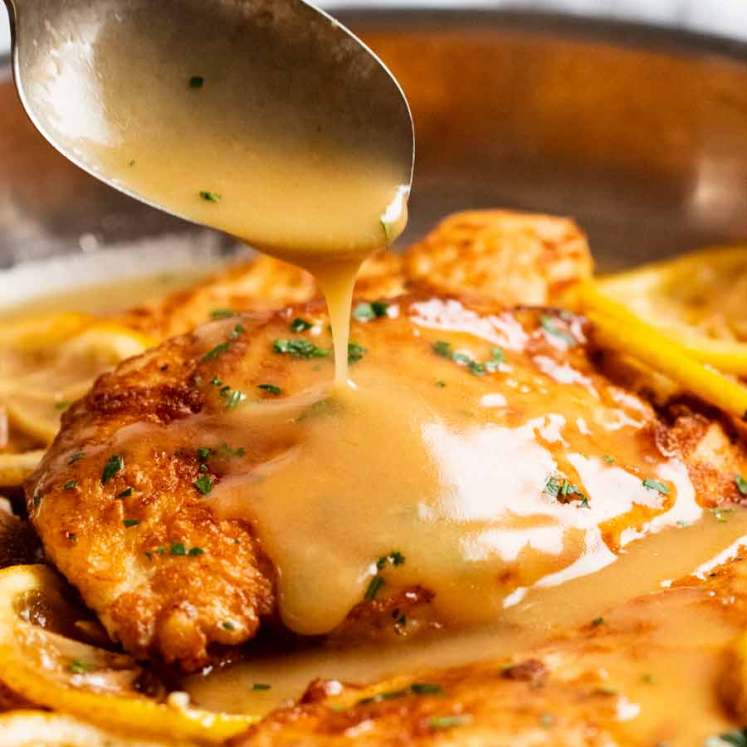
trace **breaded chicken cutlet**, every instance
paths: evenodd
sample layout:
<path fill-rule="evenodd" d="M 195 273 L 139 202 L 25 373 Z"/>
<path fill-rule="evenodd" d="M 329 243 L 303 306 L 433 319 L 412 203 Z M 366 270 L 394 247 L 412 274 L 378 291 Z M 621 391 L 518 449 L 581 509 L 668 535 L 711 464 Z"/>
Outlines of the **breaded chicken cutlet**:
<path fill-rule="evenodd" d="M 187 332 L 99 378 L 90 393 L 64 413 L 62 431 L 26 487 L 29 512 L 49 557 L 101 619 L 111 637 L 137 656 L 159 656 L 188 670 L 207 664 L 213 644 L 239 644 L 254 636 L 261 625 L 279 625 L 277 570 L 253 521 L 220 516 L 213 504 L 223 487 L 287 453 L 303 440 L 307 419 L 301 415 L 274 437 L 246 441 L 241 414 L 322 384 L 332 376 L 326 313 L 319 300 L 273 312 L 266 307 L 308 300 L 316 291 L 302 272 L 286 268 L 287 282 L 261 307 L 279 271 L 268 259 L 134 314 L 142 325 L 166 333 Z M 732 477 L 744 462 L 742 449 L 717 421 L 684 411 L 666 421 L 644 400 L 610 380 L 598 370 L 583 318 L 549 309 L 509 309 L 527 293 L 535 303 L 547 303 L 566 285 L 589 276 L 591 261 L 583 238 L 570 221 L 497 212 L 456 215 L 405 256 L 403 274 L 398 259 L 385 255 L 370 263 L 362 281 L 363 297 L 386 300 L 386 313 L 354 318 L 352 334 L 356 349 L 355 376 L 370 379 L 395 374 L 428 400 L 436 389 L 459 393 L 470 407 L 501 396 L 501 405 L 481 408 L 480 418 L 498 427 L 523 428 L 550 453 L 559 475 L 533 474 L 539 486 L 531 499 L 576 523 L 584 536 L 597 535 L 611 553 L 619 551 L 625 534 L 641 532 L 661 517 L 672 515 L 679 496 L 695 487 L 699 504 L 706 506 L 740 498 Z M 408 635 L 443 625 L 429 588 L 415 583 L 402 588 L 390 583 L 375 599 L 362 599 L 329 635 L 349 638 Z M 615 458 L 636 488 L 619 503 L 584 486 L 570 452 Z M 569 551 L 549 565 L 508 564 L 495 592 L 500 598 L 580 559 L 579 552 Z M 496 512 L 528 498 L 496 486 Z M 186 331 L 209 318 L 211 309 L 254 310 Z M 678 477 L 645 486 L 654 468 Z M 407 629 L 393 629 L 391 611 L 406 613 Z M 452 270 L 455 247 L 467 257 L 457 277 Z M 564 423 L 561 439 L 547 435 L 557 426 L 556 414 Z M 487 272 L 491 255 L 506 274 Z M 509 259 L 524 251 L 515 277 Z M 495 465 L 516 457 L 497 451 Z M 415 295 L 390 297 L 406 289 Z"/>

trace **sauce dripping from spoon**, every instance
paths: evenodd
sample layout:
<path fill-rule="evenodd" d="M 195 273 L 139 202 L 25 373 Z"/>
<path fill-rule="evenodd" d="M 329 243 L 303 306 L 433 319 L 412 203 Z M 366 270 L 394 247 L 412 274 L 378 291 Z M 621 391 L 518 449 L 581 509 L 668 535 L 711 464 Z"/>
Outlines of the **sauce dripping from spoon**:
<path fill-rule="evenodd" d="M 378 59 L 350 33 L 324 14 L 298 0 L 277 0 L 252 4 L 182 3 L 155 13 L 151 2 L 131 2 L 120 11 L 83 22 L 61 17 L 58 38 L 46 64 L 38 63 L 23 92 L 37 124 L 49 139 L 85 168 L 125 192 L 189 220 L 224 231 L 266 252 L 312 271 L 329 305 L 334 338 L 337 385 L 347 381 L 347 341 L 353 280 L 362 261 L 375 250 L 393 242 L 404 229 L 413 162 L 413 130 L 408 105 L 395 80 Z"/>

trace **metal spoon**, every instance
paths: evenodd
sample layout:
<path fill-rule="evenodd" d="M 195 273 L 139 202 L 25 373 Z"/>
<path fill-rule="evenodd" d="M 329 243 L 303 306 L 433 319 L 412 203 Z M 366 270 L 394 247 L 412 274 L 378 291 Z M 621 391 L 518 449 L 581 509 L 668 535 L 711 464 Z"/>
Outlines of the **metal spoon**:
<path fill-rule="evenodd" d="M 371 200 L 385 201 L 383 183 L 390 181 L 406 193 L 411 182 L 414 148 L 413 125 L 407 101 L 393 76 L 366 46 L 330 16 L 300 0 L 7 0 L 12 21 L 14 78 L 23 106 L 36 127 L 57 150 L 102 181 L 136 198 L 196 222 L 220 228 L 265 247 L 293 245 L 303 235 L 308 244 L 331 242 L 358 252 L 365 243 L 381 243 L 379 215 L 388 205 L 377 206 L 376 230 L 368 224 L 365 237 L 355 233 L 353 223 L 369 216 L 355 206 L 366 201 L 373 171 L 383 187 Z M 339 216 L 351 211 L 347 224 Z"/>

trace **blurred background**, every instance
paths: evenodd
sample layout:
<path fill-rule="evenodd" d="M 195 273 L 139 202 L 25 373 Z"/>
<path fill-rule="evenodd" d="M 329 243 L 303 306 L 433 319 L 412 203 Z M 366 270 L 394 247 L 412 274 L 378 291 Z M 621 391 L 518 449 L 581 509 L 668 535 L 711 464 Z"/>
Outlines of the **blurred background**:
<path fill-rule="evenodd" d="M 574 216 L 590 237 L 600 269 L 612 270 L 710 244 L 732 243 L 747 240 L 747 0 L 320 0 L 319 4 L 341 17 L 377 51 L 398 77 L 408 95 L 416 122 L 417 154 L 410 226 L 401 245 L 421 237 L 444 215 L 460 209 L 502 207 Z M 0 66 L 0 301 L 27 293 L 19 272 L 36 288 L 40 277 L 56 282 L 71 278 L 70 257 L 99 255 L 91 267 L 99 273 L 104 255 L 121 260 L 123 248 L 147 244 L 143 250 L 175 262 L 175 246 L 194 255 L 194 244 L 208 253 L 235 251 L 234 241 L 153 210 L 98 183 L 56 154 L 26 120 L 13 90 L 7 65 Z M 0 61 L 9 48 L 9 33 L 4 5 L 0 3 Z M 20 264 L 64 260 L 59 269 L 25 271 Z M 1 272 L 16 266 L 19 271 L 6 282 Z"/>
<path fill-rule="evenodd" d="M 416 7 L 469 8 L 481 7 L 492 8 L 517 8 L 541 11 L 561 11 L 605 18 L 619 18 L 640 21 L 659 25 L 670 26 L 747 40 L 747 0 L 469 0 L 377 0 L 320 0 L 316 5 L 333 10 L 337 8 L 353 8 L 357 6 L 373 8 L 408 6 Z M 8 21 L 4 7 L 0 7 L 0 55 L 6 52 L 10 45 Z"/>

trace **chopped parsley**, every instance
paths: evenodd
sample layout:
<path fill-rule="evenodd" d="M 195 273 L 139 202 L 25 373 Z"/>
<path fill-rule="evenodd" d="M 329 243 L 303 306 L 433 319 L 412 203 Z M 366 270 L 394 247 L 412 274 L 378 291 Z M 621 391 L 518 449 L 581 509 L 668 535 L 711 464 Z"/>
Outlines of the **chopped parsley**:
<path fill-rule="evenodd" d="M 251 691 L 267 691 L 271 689 L 271 685 L 267 683 L 261 683 L 257 682 L 252 684 Z"/>
<path fill-rule="evenodd" d="M 610 465 L 615 463 L 615 457 L 607 454 L 602 456 L 602 461 L 606 462 L 605 463 Z"/>
<path fill-rule="evenodd" d="M 578 344 L 576 339 L 567 329 L 560 325 L 559 320 L 547 315 L 543 315 L 540 319 L 540 323 L 546 334 L 558 340 L 563 342 L 566 347 L 573 347 Z"/>
<path fill-rule="evenodd" d="M 219 389 L 219 394 L 224 403 L 225 409 L 233 409 L 244 400 L 246 399 L 246 394 L 227 385 L 220 379 L 218 377 L 214 377 L 210 383 L 215 387 Z"/>
<path fill-rule="evenodd" d="M 131 496 L 133 493 L 133 488 L 131 487 L 127 487 L 118 493 L 116 497 L 118 499 L 124 499 Z"/>
<path fill-rule="evenodd" d="M 376 573 L 370 580 L 365 592 L 364 597 L 365 601 L 371 601 L 376 598 L 378 593 L 385 583 L 384 578 L 379 574 L 386 566 L 390 565 L 395 567 L 403 565 L 406 559 L 404 555 L 396 550 L 378 558 L 375 565 L 376 569 Z"/>
<path fill-rule="evenodd" d="M 206 447 L 198 447 L 196 450 L 196 456 L 198 461 L 202 463 L 207 462 L 210 457 L 213 453 L 213 449 Z"/>
<path fill-rule="evenodd" d="M 246 450 L 242 447 L 238 447 L 234 448 L 225 442 L 218 447 L 217 454 L 218 457 L 227 459 L 235 457 L 237 458 L 245 456 Z"/>
<path fill-rule="evenodd" d="M 573 501 L 579 501 L 582 507 L 589 508 L 589 501 L 587 496 L 581 491 L 579 487 L 564 478 L 560 478 L 551 476 L 546 482 L 543 492 L 563 504 Z"/>
<path fill-rule="evenodd" d="M 410 691 L 416 695 L 423 695 L 440 694 L 444 691 L 440 685 L 432 683 L 416 683 L 418 682 L 410 684 Z"/>
<path fill-rule="evenodd" d="M 448 729 L 464 725 L 470 721 L 470 717 L 466 715 L 448 715 L 444 716 L 439 716 L 431 717 L 428 722 L 428 725 L 430 729 L 435 731 Z"/>
<path fill-rule="evenodd" d="M 91 670 L 93 666 L 79 659 L 74 659 L 69 663 L 68 667 L 68 671 L 74 674 L 82 674 L 87 672 Z"/>
<path fill-rule="evenodd" d="M 230 410 L 235 409 L 242 401 L 246 399 L 246 395 L 239 390 L 232 389 L 229 387 L 224 387 L 220 390 L 220 394 L 224 401 L 225 407 Z"/>
<path fill-rule="evenodd" d="M 313 327 L 313 324 L 302 318 L 298 317 L 293 319 L 289 326 L 290 331 L 297 333 L 301 333 L 307 331 Z"/>
<path fill-rule="evenodd" d="M 218 193 L 210 191 L 205 190 L 199 192 L 199 196 L 204 200 L 208 202 L 216 203 L 220 201 L 222 196 Z"/>
<path fill-rule="evenodd" d="M 385 582 L 382 576 L 377 574 L 372 577 L 366 589 L 364 596 L 364 601 L 371 601 L 375 599 L 380 589 L 384 586 Z"/>
<path fill-rule="evenodd" d="M 209 495 L 213 489 L 214 483 L 213 479 L 209 476 L 204 474 L 198 477 L 193 483 L 193 485 L 198 491 L 200 493 L 205 496 Z"/>
<path fill-rule="evenodd" d="M 84 451 L 75 451 L 69 458 L 67 462 L 68 465 L 72 465 L 84 457 Z"/>
<path fill-rule="evenodd" d="M 273 343 L 273 349 L 275 353 L 282 354 L 301 359 L 308 359 L 326 357 L 330 354 L 330 351 L 319 347 L 307 340 L 303 339 L 282 339 L 278 338 Z"/>
<path fill-rule="evenodd" d="M 217 320 L 229 318 L 235 316 L 236 312 L 232 309 L 228 308 L 216 308 L 210 311 L 210 318 L 213 320 Z"/>
<path fill-rule="evenodd" d="M 242 335 L 246 331 L 242 324 L 236 324 L 234 328 L 229 335 L 228 340 L 218 344 L 202 356 L 201 361 L 203 362 L 207 362 L 215 359 L 227 352 L 230 348 L 232 343 Z"/>
<path fill-rule="evenodd" d="M 435 386 L 436 386 L 440 388 L 444 388 L 447 386 L 445 381 L 441 380 L 437 380 L 434 382 Z"/>
<path fill-rule="evenodd" d="M 382 570 L 389 564 L 396 566 L 404 565 L 406 558 L 400 551 L 393 551 L 388 554 L 379 558 L 376 563 L 377 570 Z"/>
<path fill-rule="evenodd" d="M 127 528 L 133 527 L 139 525 L 140 521 L 135 519 L 126 519 L 124 520 L 123 521 L 123 525 L 126 529 Z"/>
<path fill-rule="evenodd" d="M 735 479 L 735 483 L 738 489 L 741 494 L 747 496 L 747 479 L 739 475 Z"/>
<path fill-rule="evenodd" d="M 466 368 L 475 375 L 482 376 L 487 372 L 492 373 L 498 371 L 503 360 L 504 354 L 502 348 L 493 348 L 491 351 L 491 358 L 484 363 L 478 362 L 466 354 L 453 351 L 451 344 L 448 341 L 437 341 L 432 344 L 432 349 L 435 354 L 450 360 Z"/>
<path fill-rule="evenodd" d="M 661 494 L 665 495 L 669 494 L 670 490 L 668 486 L 664 483 L 658 480 L 652 479 L 644 479 L 641 484 L 646 488 L 650 490 L 655 490 Z"/>
<path fill-rule="evenodd" d="M 77 480 L 72 479 L 64 483 L 63 488 L 65 490 L 73 490 L 77 485 Z"/>
<path fill-rule="evenodd" d="M 225 630 L 230 631 L 234 631 L 236 628 L 235 624 L 231 621 L 224 621 L 221 623 L 221 627 Z"/>
<path fill-rule="evenodd" d="M 441 694 L 444 690 L 440 685 L 431 683 L 419 683 L 415 682 L 406 688 L 380 692 L 374 695 L 363 698 L 357 701 L 357 705 L 367 705 L 406 697 L 409 695 L 416 695 L 420 696 Z"/>
<path fill-rule="evenodd" d="M 721 523 L 726 523 L 734 512 L 735 509 L 727 507 L 727 508 L 718 507 L 711 510 L 717 521 Z"/>
<path fill-rule="evenodd" d="M 706 740 L 704 747 L 723 747 L 727 746 L 736 747 L 747 747 L 747 727 L 742 729 L 723 733 L 717 736 L 713 736 Z"/>
<path fill-rule="evenodd" d="M 647 684 L 651 685 L 656 684 L 656 680 L 653 674 L 649 673 L 645 673 L 641 675 L 641 681 Z"/>
<path fill-rule="evenodd" d="M 491 358 L 483 364 L 486 371 L 492 373 L 499 371 L 501 365 L 504 359 L 504 351 L 500 348 L 493 348 L 491 351 Z"/>
<path fill-rule="evenodd" d="M 124 458 L 120 455 L 111 455 L 104 466 L 101 477 L 102 486 L 106 484 L 117 474 L 124 468 Z"/>
<path fill-rule="evenodd" d="M 263 383 L 265 384 L 260 384 L 256 387 L 259 389 L 273 395 L 280 395 L 284 392 L 281 388 L 276 385 L 268 383 Z"/>
<path fill-rule="evenodd" d="M 55 403 L 54 406 L 55 410 L 59 411 L 63 411 L 67 409 L 72 403 L 68 400 L 62 400 Z"/>
<path fill-rule="evenodd" d="M 388 316 L 389 304 L 379 301 L 372 302 L 361 302 L 353 310 L 352 315 L 356 320 L 362 322 L 384 317 Z"/>
<path fill-rule="evenodd" d="M 217 358 L 221 355 L 227 352 L 230 348 L 230 343 L 226 341 L 218 344 L 211 349 L 203 355 L 201 359 L 203 362 L 207 362 L 213 360 Z"/>
<path fill-rule="evenodd" d="M 437 341 L 432 344 L 432 349 L 435 354 L 445 358 L 451 359 L 452 355 L 452 351 L 450 342 L 444 341 Z"/>
<path fill-rule="evenodd" d="M 204 81 L 204 77 L 196 75 L 190 77 L 189 82 L 189 87 L 193 89 L 199 89 L 203 87 Z"/>
<path fill-rule="evenodd" d="M 183 557 L 188 556 L 193 557 L 203 555 L 205 552 L 203 548 L 199 547 L 193 547 L 188 550 L 183 542 L 173 542 L 169 549 L 169 554 L 172 556 Z M 156 554 L 161 555 L 165 555 L 165 548 L 159 546 L 155 551 Z"/>
<path fill-rule="evenodd" d="M 600 616 L 601 617 L 594 618 L 591 622 L 591 626 L 594 627 L 598 627 L 605 624 L 605 622 L 604 618 Z"/>
<path fill-rule="evenodd" d="M 367 351 L 367 349 L 355 342 L 350 342 L 348 345 L 348 362 L 352 364 L 357 362 L 361 360 Z"/>

